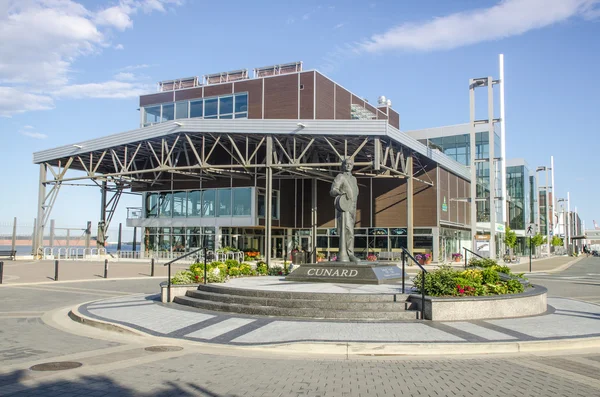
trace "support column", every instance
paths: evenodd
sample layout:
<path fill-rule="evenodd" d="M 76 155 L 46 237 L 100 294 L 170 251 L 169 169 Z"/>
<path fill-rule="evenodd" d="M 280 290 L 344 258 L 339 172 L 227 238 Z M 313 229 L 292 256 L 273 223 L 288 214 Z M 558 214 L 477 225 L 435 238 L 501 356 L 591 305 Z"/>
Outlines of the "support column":
<path fill-rule="evenodd" d="M 271 267 L 271 255 L 272 243 L 271 239 L 272 235 L 272 170 L 271 166 L 272 164 L 273 142 L 271 136 L 267 136 L 266 141 L 266 185 L 265 200 L 266 204 L 265 213 L 265 260 L 267 267 Z"/>
<path fill-rule="evenodd" d="M 470 78 L 469 85 L 470 111 L 470 124 L 469 128 L 470 142 L 470 175 L 471 179 L 470 186 L 470 204 L 471 234 L 472 250 L 475 251 L 476 247 L 475 240 L 477 232 L 477 180 L 475 156 L 476 156 L 476 144 L 475 121 L 475 93 L 474 80 Z"/>
<path fill-rule="evenodd" d="M 317 179 L 313 177 L 312 182 L 312 189 L 311 194 L 312 192 L 311 219 L 311 223 L 312 231 L 311 229 L 312 251 L 312 258 L 310 259 L 312 263 L 316 263 L 317 259 L 316 257 L 317 237 Z"/>
<path fill-rule="evenodd" d="M 407 183 L 407 250 L 413 255 L 413 248 L 414 234 L 413 230 L 414 226 L 413 199 L 414 190 L 413 167 L 413 158 L 412 154 L 406 158 L 406 170 L 408 174 Z"/>
<path fill-rule="evenodd" d="M 494 121 L 494 107 L 493 78 L 489 75 L 487 79 L 488 95 L 488 123 L 489 145 L 489 170 L 490 177 L 489 181 L 490 185 L 489 189 L 490 193 L 489 204 L 490 202 L 490 242 L 489 246 L 491 259 L 496 259 L 496 232 L 495 228 L 496 224 L 496 164 Z"/>
<path fill-rule="evenodd" d="M 101 187 L 101 208 L 100 221 L 98 227 L 97 248 L 104 248 L 106 239 L 106 214 L 107 192 L 107 185 L 106 181 L 103 181 Z"/>
<path fill-rule="evenodd" d="M 38 195 L 37 222 L 36 222 L 33 245 L 34 249 L 34 259 L 41 253 L 41 249 L 43 246 L 44 222 L 44 214 L 46 194 L 46 186 L 44 182 L 46 180 L 47 166 L 44 164 L 40 164 Z"/>
<path fill-rule="evenodd" d="M 133 234 L 132 251 L 135 252 L 136 252 L 137 244 L 137 229 L 134 225 L 133 230 Z M 216 243 L 215 241 L 215 245 L 216 247 Z"/>
<path fill-rule="evenodd" d="M 55 221 L 53 218 L 50 222 L 50 230 L 49 243 L 50 247 L 54 247 L 55 231 Z"/>
<path fill-rule="evenodd" d="M 87 221 L 86 225 L 85 238 L 85 247 L 88 251 L 90 249 L 91 231 L 91 226 L 92 222 L 91 221 Z"/>
<path fill-rule="evenodd" d="M 549 187 L 548 182 L 549 184 L 548 175 L 548 170 L 547 167 L 545 171 L 546 175 L 545 201 L 546 225 L 547 252 L 549 257 L 550 253 L 550 218 L 549 220 L 550 215 L 549 202 Z"/>
<path fill-rule="evenodd" d="M 11 250 L 14 251 L 16 251 L 16 243 L 17 225 L 17 219 L 18 218 L 14 217 L 13 227 L 12 240 L 12 246 Z"/>

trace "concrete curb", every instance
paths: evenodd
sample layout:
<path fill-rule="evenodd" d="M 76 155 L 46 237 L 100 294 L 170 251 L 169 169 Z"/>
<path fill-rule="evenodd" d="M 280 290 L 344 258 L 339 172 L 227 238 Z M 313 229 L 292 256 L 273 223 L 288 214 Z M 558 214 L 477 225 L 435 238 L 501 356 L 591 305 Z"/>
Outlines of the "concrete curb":
<path fill-rule="evenodd" d="M 261 352 L 278 354 L 329 355 L 360 356 L 394 356 L 465 355 L 525 353 L 600 348 L 600 337 L 556 339 L 538 341 L 497 342 L 449 343 L 392 343 L 370 342 L 290 342 L 265 345 L 232 345 L 209 343 L 178 339 L 178 343 L 187 343 L 199 346 L 251 352 Z M 172 341 L 173 338 L 155 336 L 132 328 L 125 325 L 94 319 L 80 313 L 78 309 L 85 304 L 81 304 L 69 311 L 68 316 L 74 321 L 103 330 L 129 335 L 157 338 Z"/>

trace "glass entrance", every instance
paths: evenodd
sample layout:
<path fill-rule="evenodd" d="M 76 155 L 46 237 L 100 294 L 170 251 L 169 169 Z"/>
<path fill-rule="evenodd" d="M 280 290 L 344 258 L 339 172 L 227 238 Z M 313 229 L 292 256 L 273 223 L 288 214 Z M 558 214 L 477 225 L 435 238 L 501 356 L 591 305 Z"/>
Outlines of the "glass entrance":
<path fill-rule="evenodd" d="M 284 236 L 276 236 L 272 237 L 272 247 L 271 245 L 272 253 L 272 258 L 281 259 L 283 259 L 285 253 Z"/>

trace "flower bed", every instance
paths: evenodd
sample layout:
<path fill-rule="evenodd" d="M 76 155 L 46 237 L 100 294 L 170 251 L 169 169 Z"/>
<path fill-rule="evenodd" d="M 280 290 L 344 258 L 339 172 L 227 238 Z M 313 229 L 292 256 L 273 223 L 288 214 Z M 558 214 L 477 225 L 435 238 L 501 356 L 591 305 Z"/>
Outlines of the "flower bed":
<path fill-rule="evenodd" d="M 240 263 L 234 259 L 229 259 L 224 262 L 216 261 L 207 264 L 206 269 L 206 273 L 207 283 L 223 283 L 228 279 L 247 276 L 280 275 L 287 275 L 287 269 L 277 266 L 267 267 L 266 263 L 261 261 L 254 266 L 246 262 Z M 195 263 L 190 266 L 188 270 L 178 271 L 171 279 L 171 284 L 176 285 L 184 285 L 204 283 L 204 263 Z"/>

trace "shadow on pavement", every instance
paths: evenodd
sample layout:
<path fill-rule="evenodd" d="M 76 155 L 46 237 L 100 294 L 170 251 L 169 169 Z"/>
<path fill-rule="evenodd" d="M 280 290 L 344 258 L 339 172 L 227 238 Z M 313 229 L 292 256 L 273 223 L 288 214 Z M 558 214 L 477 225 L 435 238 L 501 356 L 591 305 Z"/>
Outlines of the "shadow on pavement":
<path fill-rule="evenodd" d="M 22 386 L 20 382 L 36 379 L 29 375 L 34 372 L 23 369 L 0 375 L 0 394 L 13 397 L 20 396 L 69 395 L 114 396 L 127 397 L 139 396 L 143 397 L 166 396 L 201 396 L 218 397 L 224 396 L 197 385 L 186 383 L 185 389 L 173 382 L 165 382 L 152 391 L 144 392 L 126 387 L 105 376 L 84 376 L 74 380 L 63 380 L 46 381 L 38 379 L 39 383 L 33 386 Z M 10 387 L 21 386 L 11 392 Z"/>

